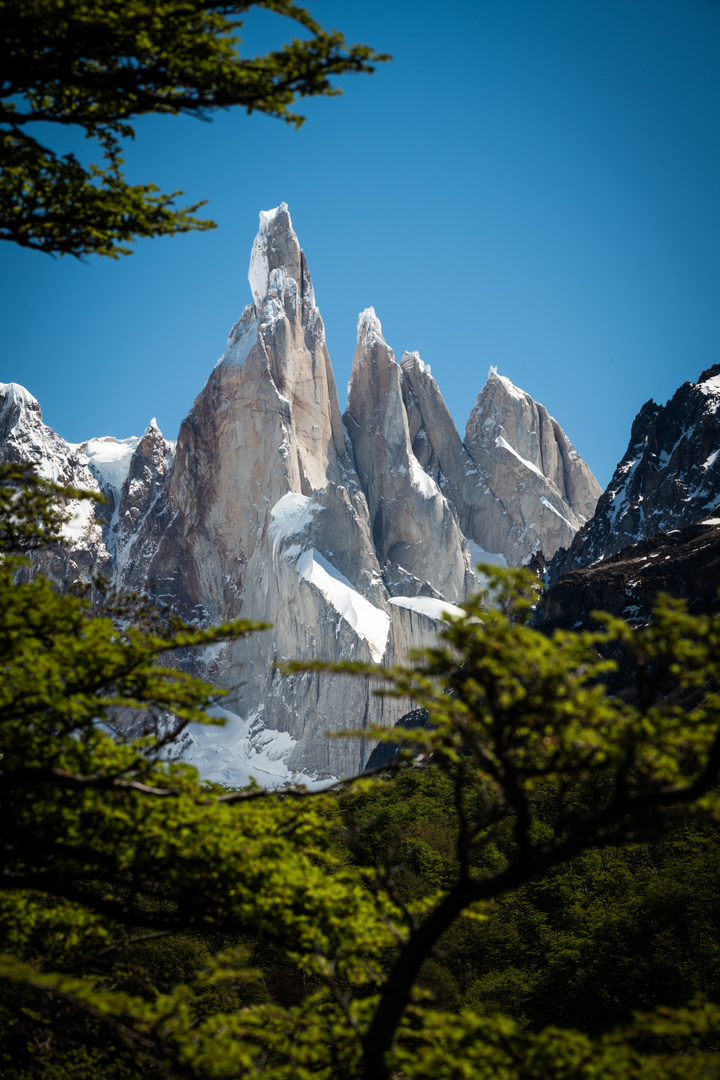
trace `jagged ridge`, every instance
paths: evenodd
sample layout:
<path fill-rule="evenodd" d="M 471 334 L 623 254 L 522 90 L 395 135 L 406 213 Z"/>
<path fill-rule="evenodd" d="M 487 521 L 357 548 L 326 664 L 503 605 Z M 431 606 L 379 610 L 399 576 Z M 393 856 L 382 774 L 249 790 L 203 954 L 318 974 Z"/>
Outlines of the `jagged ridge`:
<path fill-rule="evenodd" d="M 327 739 L 326 731 L 392 722 L 402 706 L 374 697 L 369 683 L 313 673 L 284 680 L 271 664 L 289 658 L 357 659 L 387 664 L 403 659 L 409 647 L 431 642 L 437 619 L 478 585 L 470 565 L 482 550 L 516 563 L 526 560 L 537 545 L 551 551 L 571 534 L 600 490 L 555 421 L 527 395 L 492 370 L 477 401 L 462 443 L 432 374 L 417 353 L 406 353 L 398 364 L 372 308 L 361 314 L 344 424 L 310 273 L 285 204 L 261 214 L 248 275 L 253 297 L 230 332 L 226 349 L 181 427 L 176 448 L 165 441 L 153 421 L 140 440 L 93 440 L 72 448 L 42 424 L 37 404 L 28 404 L 19 389 L 8 393 L 0 417 L 6 442 L 2 453 L 31 452 L 51 470 L 73 461 L 73 482 L 102 487 L 111 500 L 102 517 L 72 542 L 77 573 L 85 572 L 75 555 L 83 549 L 89 566 L 91 535 L 121 587 L 143 590 L 191 620 L 208 623 L 239 617 L 273 622 L 274 631 L 217 649 L 204 661 L 204 672 L 231 692 L 225 701 L 226 729 L 191 731 L 187 750 L 208 777 L 238 784 L 254 772 L 263 783 L 280 782 L 292 771 L 310 779 L 357 771 L 368 757 L 373 742 Z M 540 433 L 534 444 L 527 441 L 527 424 Z M 21 397 L 22 417 L 10 422 Z"/>

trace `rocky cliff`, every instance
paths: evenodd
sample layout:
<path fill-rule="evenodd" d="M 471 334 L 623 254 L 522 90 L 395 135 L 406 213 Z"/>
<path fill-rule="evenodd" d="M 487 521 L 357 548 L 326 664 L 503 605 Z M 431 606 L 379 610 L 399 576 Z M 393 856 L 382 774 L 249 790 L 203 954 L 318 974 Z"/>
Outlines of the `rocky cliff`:
<path fill-rule="evenodd" d="M 552 554 L 591 512 L 600 489 L 547 410 L 492 370 L 475 406 L 462 442 L 431 372 L 416 353 L 406 353 L 398 364 L 372 308 L 362 313 L 343 419 L 309 270 L 285 205 L 262 214 L 248 269 L 252 298 L 230 333 L 227 346 L 182 425 L 176 446 L 166 441 L 153 421 L 140 439 L 94 439 L 72 448 L 42 424 L 37 402 L 19 388 L 8 391 L 0 415 L 4 457 L 31 456 L 49 476 L 104 491 L 109 501 L 70 549 L 74 562 L 61 576 L 84 573 L 94 557 L 111 570 L 121 588 L 142 590 L 194 622 L 209 623 L 238 617 L 271 622 L 274 629 L 214 650 L 205 660 L 205 673 L 230 692 L 223 702 L 226 727 L 189 732 L 185 751 L 208 777 L 239 784 L 251 775 L 268 784 L 289 777 L 323 777 L 359 771 L 373 747 L 369 739 L 331 740 L 325 733 L 392 723 L 403 707 L 374 696 L 369 682 L 313 673 L 284 679 L 272 664 L 287 659 L 363 660 L 385 666 L 402 660 L 410 647 L 431 642 L 438 619 L 478 584 L 471 569 L 481 550 L 516 564 L 527 560 L 537 546 Z"/>
<path fill-rule="evenodd" d="M 668 530 L 686 526 L 708 515 L 720 497 L 720 364 L 702 372 L 697 383 L 684 383 L 664 407 L 650 400 L 642 407 L 633 424 L 628 449 L 619 464 L 607 489 L 600 499 L 593 517 L 576 535 L 567 550 L 558 552 L 549 567 L 550 581 L 557 581 L 563 574 L 590 565 L 617 553 L 629 545 Z"/>
<path fill-rule="evenodd" d="M 392 603 L 375 549 L 367 501 L 345 435 L 321 317 L 315 305 L 310 274 L 285 206 L 261 216 L 261 227 L 253 249 L 249 275 L 254 298 L 230 333 L 226 349 L 181 427 L 174 459 L 162 491 L 135 531 L 119 570 L 122 586 L 145 589 L 191 619 L 213 622 L 237 617 L 272 622 L 273 630 L 215 651 L 211 675 L 232 693 L 223 702 L 234 726 L 231 737 L 265 780 L 273 774 L 273 753 L 284 767 L 308 775 L 337 775 L 358 770 L 369 751 L 362 740 L 329 740 L 325 732 L 390 722 L 396 709 L 373 696 L 369 683 L 315 673 L 283 679 L 271 664 L 294 657 L 393 663 L 412 645 L 430 640 L 435 621 L 417 608 Z M 231 746 L 208 741 L 203 731 L 194 733 L 193 757 L 208 771 L 229 779 L 237 763 Z M 463 590 L 456 588 L 448 599 L 459 599 Z"/>
<path fill-rule="evenodd" d="M 369 512 L 373 543 L 390 591 L 407 592 L 406 584 L 396 585 L 409 575 L 432 587 L 432 594 L 459 601 L 473 585 L 470 553 L 453 508 L 445 497 L 436 481 L 425 471 L 415 453 L 403 391 L 407 392 L 404 373 L 383 337 L 380 323 L 371 307 L 361 314 L 358 324 L 358 339 L 348 389 L 348 401 L 344 419 Z"/>
<path fill-rule="evenodd" d="M 648 623 L 659 592 L 685 600 L 692 613 L 716 612 L 720 606 L 720 520 L 717 511 L 700 521 L 646 538 L 591 566 L 576 569 L 565 574 L 543 594 L 540 612 L 540 624 L 549 630 L 557 628 L 598 628 L 592 612 L 605 610 L 632 624 Z"/>
<path fill-rule="evenodd" d="M 461 441 L 435 379 L 416 353 L 406 353 L 400 362 L 405 377 L 404 394 L 414 452 L 429 475 L 433 477 L 455 511 L 463 534 L 474 544 L 473 553 L 499 553 L 512 565 L 524 564 L 539 549 L 548 557 L 572 540 L 577 530 L 591 517 L 602 489 L 559 425 L 542 406 L 491 367 L 466 426 L 465 439 Z"/>

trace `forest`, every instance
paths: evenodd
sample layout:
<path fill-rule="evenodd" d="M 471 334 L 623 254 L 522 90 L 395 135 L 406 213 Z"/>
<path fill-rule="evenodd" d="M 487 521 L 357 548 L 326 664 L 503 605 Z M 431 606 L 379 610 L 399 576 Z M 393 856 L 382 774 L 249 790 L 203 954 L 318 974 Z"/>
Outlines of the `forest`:
<path fill-rule="evenodd" d="M 101 585 L 58 591 L 28 566 L 34 550 L 60 542 L 68 491 L 39 480 L 27 466 L 4 466 L 0 491 L 1 794 L 3 819 L 0 968 L 0 1076 L 17 1078 L 256 1077 L 278 1078 L 563 1077 L 717 1077 L 719 939 L 717 786 L 720 755 L 717 617 L 688 615 L 679 602 L 661 598 L 650 626 L 634 631 L 619 620 L 598 616 L 598 631 L 543 634 L 532 625 L 538 583 L 528 571 L 493 571 L 493 605 L 478 595 L 445 622 L 435 645 L 395 670 L 344 664 L 348 677 L 373 674 L 381 691 L 427 708 L 429 724 L 376 733 L 400 748 L 391 764 L 318 793 L 299 788 L 230 790 L 207 784 L 169 749 L 189 722 L 214 722 L 205 712 L 219 692 L 187 671 L 190 651 L 256 630 L 248 622 L 201 630 Z M 611 696 L 605 686 L 620 653 L 634 671 L 631 691 Z"/>

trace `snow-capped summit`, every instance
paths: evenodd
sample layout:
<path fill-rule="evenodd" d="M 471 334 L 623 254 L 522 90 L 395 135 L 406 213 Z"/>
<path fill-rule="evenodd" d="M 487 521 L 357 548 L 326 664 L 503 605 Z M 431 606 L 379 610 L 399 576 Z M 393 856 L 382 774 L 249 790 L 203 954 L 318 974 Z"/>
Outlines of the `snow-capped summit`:
<path fill-rule="evenodd" d="M 282 291 L 283 282 L 294 281 L 303 313 L 306 318 L 315 307 L 314 291 L 304 256 L 293 228 L 287 204 L 283 202 L 272 210 L 260 212 L 259 229 L 252 248 L 248 275 L 248 279 L 255 303 L 260 306 L 273 289 Z"/>
<path fill-rule="evenodd" d="M 374 307 L 370 306 L 362 311 L 358 316 L 357 331 L 357 342 L 365 345 L 372 344 L 372 339 L 376 338 L 384 340 L 383 336 L 381 323 L 376 314 Z"/>
<path fill-rule="evenodd" d="M 489 368 L 486 384 L 495 382 L 499 383 L 507 394 L 512 397 L 522 400 L 526 398 L 531 401 L 530 395 L 515 385 L 508 377 L 500 375 L 496 366 L 492 364 Z"/>
<path fill-rule="evenodd" d="M 0 383 L 0 413 L 6 420 L 12 410 L 15 415 L 15 420 L 22 411 L 29 410 L 40 412 L 40 407 L 36 398 L 23 386 L 14 382 L 9 383 Z"/>
<path fill-rule="evenodd" d="M 43 423 L 41 409 L 37 400 L 26 388 L 15 382 L 0 384 L 0 441 L 2 445 L 2 460 L 6 462 L 29 461 L 35 465 L 39 474 L 45 479 L 70 484 L 86 478 L 79 460 L 68 445 L 49 427 Z"/>
<path fill-rule="evenodd" d="M 40 477 L 67 486 L 99 493 L 100 487 L 85 455 L 78 447 L 68 443 L 43 421 L 39 403 L 31 393 L 18 383 L 0 383 L 0 461 L 10 463 L 23 461 L 32 463 Z M 39 568 L 57 583 L 87 575 L 94 566 L 99 570 L 107 568 L 109 557 L 94 510 L 94 503 L 88 501 L 66 500 L 66 507 L 71 516 L 64 529 L 70 547 L 42 553 L 38 558 Z"/>
<path fill-rule="evenodd" d="M 491 491 L 495 502 L 504 508 L 504 517 L 495 514 L 490 534 L 476 541 L 487 550 L 502 552 L 514 562 L 525 560 L 531 552 L 540 549 L 548 556 L 569 542 L 575 533 L 593 514 L 601 488 L 557 422 L 543 407 L 492 367 L 469 418 L 465 433 L 465 444 Z"/>

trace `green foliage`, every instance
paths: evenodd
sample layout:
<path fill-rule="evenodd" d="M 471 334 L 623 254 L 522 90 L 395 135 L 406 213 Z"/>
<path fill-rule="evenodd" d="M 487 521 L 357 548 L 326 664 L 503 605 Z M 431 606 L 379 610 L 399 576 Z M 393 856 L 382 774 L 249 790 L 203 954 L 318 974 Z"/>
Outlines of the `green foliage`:
<path fill-rule="evenodd" d="M 207 0 L 168 0 L 162 3 L 129 0 L 0 0 L 0 162 L 0 238 L 46 252 L 80 256 L 129 254 L 127 240 L 213 227 L 213 222 L 193 216 L 202 203 L 178 209 L 174 201 L 183 192 L 161 193 L 154 184 L 129 185 L 122 172 L 121 139 L 134 137 L 133 118 L 148 114 L 187 114 L 206 119 L 216 109 L 239 106 L 299 125 L 303 118 L 293 110 L 298 97 L 338 94 L 335 77 L 350 72 L 372 72 L 375 64 L 388 58 L 363 45 L 347 45 L 341 33 L 324 31 L 305 9 L 289 0 L 237 0 L 226 4 Z M 308 35 L 305 40 L 294 39 L 264 56 L 242 56 L 239 33 L 246 13 L 255 6 L 288 18 Z M 104 165 L 84 165 L 72 154 L 58 154 L 31 132 L 39 124 L 79 127 L 102 151 Z"/>
<path fill-rule="evenodd" d="M 481 920 L 458 919 L 440 937 L 436 957 L 422 968 L 418 982 L 449 1009 L 469 1008 L 481 1016 L 505 1015 L 532 1032 L 553 1024 L 598 1035 L 619 1024 L 630 1024 L 634 1011 L 680 1006 L 698 996 L 720 1002 L 720 828 L 712 818 L 702 818 L 648 844 L 583 851 L 579 856 L 486 905 Z M 452 803 L 452 779 L 433 769 L 415 769 L 377 786 L 371 794 L 346 797 L 341 804 L 348 842 L 359 865 L 390 865 L 395 886 L 405 902 L 430 895 L 459 879 L 459 866 L 455 851 L 457 820 Z M 501 866 L 502 853 L 488 845 L 479 849 L 473 861 L 473 873 L 481 873 L 478 856 Z M 553 792 L 545 796 L 545 814 L 553 815 Z"/>
<path fill-rule="evenodd" d="M 688 812 L 715 813 L 720 755 L 718 676 L 720 656 L 719 622 L 715 618 L 690 618 L 679 603 L 660 598 L 651 627 L 637 632 L 606 615 L 598 632 L 542 634 L 531 625 L 535 581 L 527 571 L 490 572 L 498 608 L 484 609 L 479 599 L 464 603 L 465 614 L 448 620 L 435 647 L 416 654 L 414 664 L 384 673 L 352 663 L 339 668 L 390 682 L 382 692 L 428 709 L 432 726 L 412 731 L 400 728 L 387 737 L 442 770 L 451 780 L 455 812 L 456 854 L 455 880 L 446 884 L 422 918 L 406 910 L 407 934 L 384 981 L 377 1008 L 363 1037 L 364 1077 L 388 1075 L 389 1054 L 404 1026 L 423 965 L 444 935 L 467 910 L 487 915 L 487 907 L 588 851 L 651 841 L 680 826 Z M 602 679 L 614 666 L 602 653 L 620 642 L 638 670 L 635 703 L 607 695 Z M 475 989 L 503 1009 L 514 993 L 509 973 L 501 972 Z M 526 910 L 522 916 L 525 940 L 543 939 L 543 915 Z M 437 882 L 437 868 L 426 850 L 409 864 Z M 683 708 L 663 697 L 670 679 L 689 697 Z M 294 664 L 288 670 L 322 666 Z"/>
<path fill-rule="evenodd" d="M 194 769 L 168 757 L 172 739 L 189 721 L 212 722 L 204 712 L 218 691 L 181 670 L 173 655 L 258 629 L 244 622 L 201 631 L 125 597 L 92 609 L 81 589 L 59 593 L 9 551 L 56 538 L 60 525 L 49 487 L 14 472 L 0 484 L 0 531 L 6 551 L 0 562 L 0 815 L 0 1077 L 25 1080 L 128 1079 L 156 1073 L 167 1078 L 289 1080 L 436 1080 L 440 1078 L 656 1078 L 717 1076 L 720 1009 L 688 999 L 718 1000 L 715 793 L 718 768 L 717 625 L 665 604 L 650 631 L 634 636 L 610 622 L 599 634 L 543 637 L 524 620 L 534 596 L 522 574 L 496 580 L 503 611 L 472 604 L 412 666 L 385 673 L 391 694 L 411 694 L 432 713 L 430 729 L 384 733 L 405 743 L 408 757 L 393 779 L 360 778 L 317 795 L 300 789 L 228 791 L 202 784 Z M 640 706 L 606 697 L 598 647 L 618 638 L 639 658 Z M 684 713 L 650 693 L 673 676 L 698 698 Z"/>

